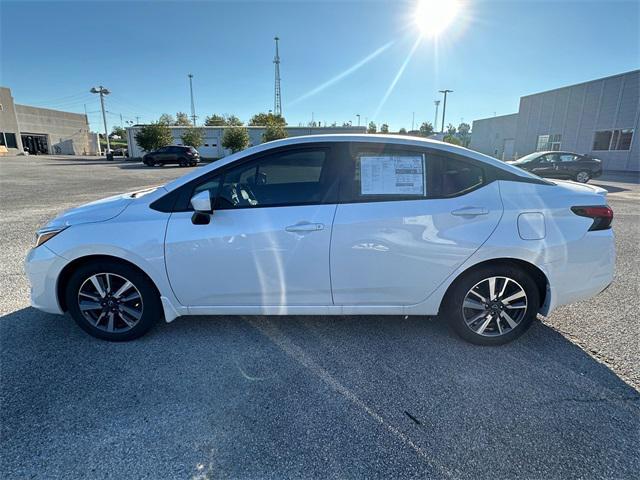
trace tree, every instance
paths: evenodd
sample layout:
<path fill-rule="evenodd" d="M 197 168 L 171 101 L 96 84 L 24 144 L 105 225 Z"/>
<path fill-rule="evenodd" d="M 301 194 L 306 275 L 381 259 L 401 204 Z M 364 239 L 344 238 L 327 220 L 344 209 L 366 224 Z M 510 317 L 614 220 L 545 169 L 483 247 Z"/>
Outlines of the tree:
<path fill-rule="evenodd" d="M 401 128 L 400 128 L 398 133 L 402 135 L 406 135 L 407 134 L 407 130 L 403 127 Z"/>
<path fill-rule="evenodd" d="M 241 126 L 244 124 L 243 123 L 237 116 L 233 115 L 228 115 L 226 118 L 226 125 L 231 126 Z"/>
<path fill-rule="evenodd" d="M 468 123 L 462 122 L 458 127 L 458 138 L 460 139 L 462 146 L 467 147 L 469 146 L 471 138 L 471 127 Z"/>
<path fill-rule="evenodd" d="M 211 114 L 213 115 L 205 117 L 205 123 L 204 121 L 205 126 L 225 126 L 226 124 L 226 120 L 224 116 L 215 114 Z"/>
<path fill-rule="evenodd" d="M 177 112 L 176 114 L 176 118 L 175 125 L 178 126 L 191 126 L 192 124 L 187 114 L 183 112 Z"/>
<path fill-rule="evenodd" d="M 249 122 L 249 126 L 266 126 L 272 124 L 278 124 L 283 126 L 287 125 L 285 119 L 280 115 L 275 115 L 271 113 L 260 113 L 256 114 L 251 118 Z"/>
<path fill-rule="evenodd" d="M 206 117 L 204 122 L 206 126 L 242 126 L 243 122 L 235 115 L 223 115 L 214 114 Z"/>
<path fill-rule="evenodd" d="M 119 126 L 113 126 L 112 132 L 109 137 L 119 136 L 121 139 L 126 138 L 126 130 L 123 128 Z"/>
<path fill-rule="evenodd" d="M 388 124 L 384 123 L 381 125 L 380 132 L 384 134 L 388 134 L 389 132 L 389 128 Z"/>
<path fill-rule="evenodd" d="M 158 123 L 166 125 L 173 125 L 175 124 L 175 120 L 173 116 L 169 114 L 163 113 L 159 118 Z"/>
<path fill-rule="evenodd" d="M 233 126 L 226 129 L 222 138 L 222 147 L 229 149 L 234 153 L 243 150 L 249 146 L 249 135 L 248 131 L 245 127 L 237 126 Z"/>
<path fill-rule="evenodd" d="M 421 136 L 426 137 L 431 136 L 434 132 L 433 126 L 430 122 L 426 121 L 428 122 L 423 122 L 420 126 L 419 131 Z"/>
<path fill-rule="evenodd" d="M 173 137 L 170 128 L 165 124 L 159 121 L 148 125 L 142 126 L 135 135 L 135 141 L 143 150 L 148 152 L 173 143 Z"/>
<path fill-rule="evenodd" d="M 287 138 L 288 136 L 287 132 L 284 126 L 279 124 L 272 124 L 267 125 L 266 129 L 262 136 L 262 141 L 267 142 L 283 138 Z"/>
<path fill-rule="evenodd" d="M 461 142 L 459 138 L 454 135 L 448 134 L 444 136 L 443 140 L 444 142 L 456 145 L 461 145 Z"/>
<path fill-rule="evenodd" d="M 377 127 L 375 123 L 376 122 L 371 121 L 368 125 L 367 133 L 376 133 L 377 131 Z"/>
<path fill-rule="evenodd" d="M 456 133 L 456 129 L 454 125 L 450 123 L 447 125 L 447 129 L 446 131 L 448 135 L 454 136 Z"/>
<path fill-rule="evenodd" d="M 191 127 L 183 132 L 181 136 L 182 143 L 187 146 L 191 146 L 197 148 L 204 143 L 204 131 L 200 128 Z"/>

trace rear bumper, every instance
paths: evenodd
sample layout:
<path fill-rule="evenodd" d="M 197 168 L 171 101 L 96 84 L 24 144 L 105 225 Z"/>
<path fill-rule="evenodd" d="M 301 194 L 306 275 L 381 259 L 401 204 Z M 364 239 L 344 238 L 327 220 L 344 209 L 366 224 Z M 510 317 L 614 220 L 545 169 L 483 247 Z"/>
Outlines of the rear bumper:
<path fill-rule="evenodd" d="M 588 232 L 583 238 L 567 245 L 566 257 L 561 261 L 545 264 L 544 268 L 549 278 L 549 299 L 541 313 L 547 315 L 560 306 L 578 302 L 596 296 L 608 287 L 613 281 L 615 270 L 615 243 L 613 229 L 600 231 Z"/>

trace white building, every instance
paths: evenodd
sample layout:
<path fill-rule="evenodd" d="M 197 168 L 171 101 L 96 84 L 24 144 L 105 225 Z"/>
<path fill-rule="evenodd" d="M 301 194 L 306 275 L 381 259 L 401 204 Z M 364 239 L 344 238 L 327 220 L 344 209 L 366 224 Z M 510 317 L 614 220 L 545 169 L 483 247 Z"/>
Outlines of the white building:
<path fill-rule="evenodd" d="M 219 127 L 205 126 L 200 128 L 204 131 L 204 140 L 203 144 L 197 148 L 202 158 L 213 159 L 221 158 L 231 153 L 230 150 L 224 149 L 221 144 L 225 129 L 230 127 Z M 343 133 L 347 134 L 362 133 L 366 133 L 366 126 L 359 127 L 355 126 L 347 127 L 298 127 L 288 126 L 285 127 L 289 137 L 306 135 L 329 134 Z M 135 141 L 135 135 L 143 125 L 136 125 L 127 128 L 127 139 L 129 156 L 134 158 L 143 156 L 145 152 L 141 148 Z M 266 127 L 258 126 L 248 126 L 247 129 L 249 133 L 250 141 L 250 146 L 257 145 L 262 143 L 262 136 L 265 131 Z M 182 145 L 181 135 L 190 127 L 172 126 L 170 127 L 173 138 L 173 144 L 178 145 Z"/>

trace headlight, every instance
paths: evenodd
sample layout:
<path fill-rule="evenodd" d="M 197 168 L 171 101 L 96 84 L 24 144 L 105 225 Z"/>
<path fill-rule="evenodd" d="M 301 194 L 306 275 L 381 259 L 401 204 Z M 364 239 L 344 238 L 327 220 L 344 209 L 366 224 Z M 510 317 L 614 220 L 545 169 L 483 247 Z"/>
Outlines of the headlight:
<path fill-rule="evenodd" d="M 62 227 L 53 227 L 45 228 L 47 227 L 41 229 L 36 232 L 36 237 L 35 248 L 43 244 L 67 228 L 67 225 Z"/>

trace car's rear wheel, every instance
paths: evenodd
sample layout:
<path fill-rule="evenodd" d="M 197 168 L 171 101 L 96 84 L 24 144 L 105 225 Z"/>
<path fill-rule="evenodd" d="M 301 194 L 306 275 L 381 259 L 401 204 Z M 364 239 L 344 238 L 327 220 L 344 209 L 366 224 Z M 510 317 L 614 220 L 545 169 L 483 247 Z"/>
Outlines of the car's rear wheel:
<path fill-rule="evenodd" d="M 81 266 L 70 277 L 66 291 L 66 303 L 71 316 L 81 328 L 94 337 L 112 341 L 123 341 L 135 339 L 145 334 L 163 314 L 159 296 L 152 282 L 140 271 L 125 264 L 117 263 L 97 262 Z"/>
<path fill-rule="evenodd" d="M 538 287 L 530 275 L 514 266 L 506 265 L 488 265 L 472 271 L 457 279 L 447 293 L 443 310 L 450 325 L 457 334 L 469 342 L 481 345 L 500 345 L 516 339 L 528 329 L 538 313 L 540 298 Z"/>
<path fill-rule="evenodd" d="M 578 182 L 583 183 L 587 183 L 591 177 L 590 172 L 586 171 L 578 171 L 580 172 L 576 173 L 575 180 Z"/>

